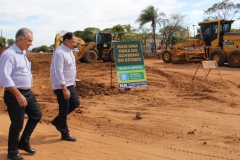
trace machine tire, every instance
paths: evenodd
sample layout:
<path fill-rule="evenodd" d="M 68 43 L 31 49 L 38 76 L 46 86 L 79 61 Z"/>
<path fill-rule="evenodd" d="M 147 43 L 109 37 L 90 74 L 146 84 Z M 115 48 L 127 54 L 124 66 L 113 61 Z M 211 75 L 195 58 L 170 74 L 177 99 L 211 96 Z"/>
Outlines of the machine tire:
<path fill-rule="evenodd" d="M 81 63 L 84 63 L 85 62 L 83 58 L 79 59 L 80 64 Z"/>
<path fill-rule="evenodd" d="M 215 60 L 217 62 L 218 66 L 223 66 L 226 60 L 226 54 L 221 50 L 214 50 L 210 53 L 209 58 L 209 60 Z"/>
<path fill-rule="evenodd" d="M 83 57 L 83 60 L 87 63 L 93 63 L 97 61 L 97 53 L 93 50 L 90 50 L 86 51 L 86 52 Z"/>
<path fill-rule="evenodd" d="M 233 50 L 229 55 L 228 53 L 227 60 L 227 61 L 230 67 L 236 68 L 240 68 L 240 50 Z"/>
<path fill-rule="evenodd" d="M 107 59 L 102 59 L 103 62 L 109 62 L 109 60 Z"/>
<path fill-rule="evenodd" d="M 173 55 L 171 51 L 169 50 L 164 50 L 162 53 L 162 60 L 166 63 L 171 63 L 172 61 L 172 57 Z"/>
<path fill-rule="evenodd" d="M 115 58 L 114 53 L 115 52 L 111 51 L 108 56 L 110 61 L 111 62 L 115 62 Z"/>

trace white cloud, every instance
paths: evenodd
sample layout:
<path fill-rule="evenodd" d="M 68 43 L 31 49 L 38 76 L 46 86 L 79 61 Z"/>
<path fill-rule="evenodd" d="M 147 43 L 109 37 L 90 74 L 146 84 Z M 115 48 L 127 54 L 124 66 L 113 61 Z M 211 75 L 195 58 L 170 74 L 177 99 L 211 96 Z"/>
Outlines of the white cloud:
<path fill-rule="evenodd" d="M 62 0 L 10 0 L 0 0 L 0 29 L 2 29 L 2 35 L 7 37 L 5 38 L 14 38 L 16 32 L 19 28 L 26 27 L 32 30 L 34 34 L 34 38 L 33 47 L 37 47 L 43 45 L 50 45 L 54 43 L 55 34 L 61 30 L 74 31 L 79 30 L 83 30 L 88 27 L 95 27 L 101 29 L 110 28 L 118 24 L 130 24 L 134 27 L 139 27 L 135 22 L 142 10 L 146 8 L 147 6 L 152 5 L 157 8 L 159 8 L 159 12 L 163 12 L 169 15 L 172 13 L 179 13 L 187 15 L 186 25 L 192 26 L 203 19 L 203 10 L 204 10 L 212 6 L 216 1 L 211 0 L 206 0 L 201 3 L 197 3 L 189 0 L 170 0 L 166 1 L 152 0 L 123 0 L 119 1 L 107 0 L 93 0 L 89 1 L 75 0 L 68 1 Z"/>

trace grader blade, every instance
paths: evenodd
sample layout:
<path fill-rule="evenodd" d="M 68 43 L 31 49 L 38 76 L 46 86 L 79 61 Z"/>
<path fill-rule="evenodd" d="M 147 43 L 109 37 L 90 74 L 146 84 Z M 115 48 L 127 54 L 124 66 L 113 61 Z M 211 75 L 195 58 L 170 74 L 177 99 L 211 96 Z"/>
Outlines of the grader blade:
<path fill-rule="evenodd" d="M 184 54 L 174 54 L 174 55 L 172 59 L 172 63 L 177 64 L 187 63 L 186 55 Z"/>
<path fill-rule="evenodd" d="M 173 53 L 172 63 L 182 63 L 193 62 L 197 62 L 201 61 L 206 60 L 205 52 L 203 50 L 199 49 L 197 50 L 178 50 L 174 52 L 176 53 Z"/>
<path fill-rule="evenodd" d="M 203 50 L 191 50 L 191 51 L 186 53 L 186 56 L 187 62 L 197 62 L 207 60 L 207 56 L 206 58 L 205 53 Z"/>

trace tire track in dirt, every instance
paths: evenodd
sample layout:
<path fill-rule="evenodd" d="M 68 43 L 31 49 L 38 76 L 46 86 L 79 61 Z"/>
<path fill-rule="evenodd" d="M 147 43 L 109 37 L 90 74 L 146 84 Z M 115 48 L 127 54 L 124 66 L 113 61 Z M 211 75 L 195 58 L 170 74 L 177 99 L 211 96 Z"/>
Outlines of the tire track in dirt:
<path fill-rule="evenodd" d="M 167 71 L 157 70 L 151 67 L 147 67 L 147 72 L 149 72 L 153 75 L 154 74 L 161 76 L 167 79 L 167 84 L 161 85 L 164 86 L 168 86 L 168 90 L 173 90 L 178 93 L 178 97 L 183 97 L 181 98 L 187 97 L 187 99 L 200 100 L 212 100 L 216 101 L 220 103 L 225 103 L 224 99 L 214 95 L 219 93 L 219 90 L 226 89 L 225 94 L 230 94 L 231 91 L 228 91 L 228 85 L 224 83 L 211 81 L 209 80 L 208 82 L 203 80 L 204 79 L 197 79 L 193 81 L 192 82 L 192 77 L 191 75 L 177 72 Z M 154 83 L 151 84 L 158 88 L 158 83 L 154 84 Z"/>

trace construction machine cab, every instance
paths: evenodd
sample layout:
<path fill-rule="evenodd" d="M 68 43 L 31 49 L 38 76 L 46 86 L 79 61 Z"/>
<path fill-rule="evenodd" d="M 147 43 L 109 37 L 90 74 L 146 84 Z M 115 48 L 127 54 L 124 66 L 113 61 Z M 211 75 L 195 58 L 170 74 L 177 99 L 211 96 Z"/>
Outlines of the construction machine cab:
<path fill-rule="evenodd" d="M 76 43 L 77 41 L 77 52 L 75 52 L 76 50 L 72 50 L 75 51 L 73 52 L 75 56 L 77 61 L 89 63 L 93 63 L 97 61 L 97 59 L 100 59 L 104 61 L 110 61 L 114 62 L 115 60 L 113 52 L 112 43 L 111 45 L 112 39 L 112 38 L 111 34 L 107 33 L 99 33 L 97 34 L 96 35 L 96 43 L 85 43 L 84 40 L 78 37 L 77 36 Z M 61 34 L 56 34 L 55 41 L 55 49 L 59 47 L 63 40 L 63 38 L 59 35 Z"/>
<path fill-rule="evenodd" d="M 231 33 L 231 26 L 234 21 L 235 20 L 209 20 L 211 21 L 206 21 L 200 22 L 198 23 L 201 29 L 201 34 L 203 41 L 204 39 L 205 47 L 204 49 L 206 57 L 210 60 L 214 60 L 217 62 L 218 66 L 223 66 L 226 62 L 228 63 L 230 67 L 240 67 L 240 48 L 239 50 L 240 42 L 240 34 L 235 32 Z"/>
<path fill-rule="evenodd" d="M 99 52 L 99 59 L 102 59 L 104 61 L 109 61 L 109 60 L 113 62 L 115 61 L 113 52 L 112 41 L 112 34 L 108 33 L 97 33 L 96 36 L 96 40 L 97 48 Z"/>
<path fill-rule="evenodd" d="M 112 36 L 111 34 L 107 33 L 97 33 L 96 36 L 96 42 L 98 50 L 109 49 L 111 48 Z"/>
<path fill-rule="evenodd" d="M 225 32 L 230 32 L 231 26 L 231 24 L 235 21 L 233 20 L 211 20 L 213 21 L 209 21 L 199 22 L 199 26 L 201 27 L 201 34 L 203 39 L 206 46 L 211 46 L 215 47 L 220 46 L 218 47 L 223 47 L 223 36 Z"/>

